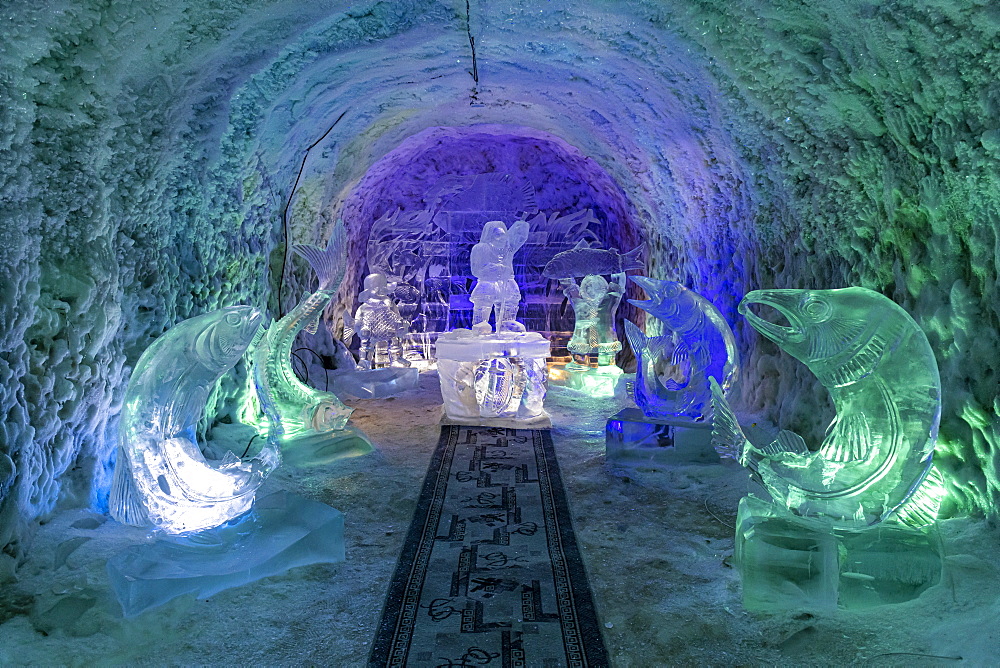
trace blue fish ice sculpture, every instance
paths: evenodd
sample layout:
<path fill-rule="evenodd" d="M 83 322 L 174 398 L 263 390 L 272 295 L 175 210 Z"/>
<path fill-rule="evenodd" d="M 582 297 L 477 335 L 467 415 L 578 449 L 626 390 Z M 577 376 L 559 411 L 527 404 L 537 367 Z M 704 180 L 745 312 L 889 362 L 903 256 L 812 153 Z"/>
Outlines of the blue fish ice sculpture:
<path fill-rule="evenodd" d="M 843 528 L 872 525 L 894 515 L 911 526 L 929 525 L 938 510 L 933 499 L 926 498 L 940 480 L 931 463 L 941 413 L 941 388 L 935 356 L 921 328 L 900 306 L 881 294 L 859 287 L 830 290 L 762 290 L 749 293 L 738 308 L 756 330 L 806 365 L 829 392 L 837 413 L 818 449 L 810 450 L 799 435 L 783 430 L 769 446 L 757 447 L 748 442 L 725 399 L 717 392 L 714 443 L 721 454 L 731 456 L 755 471 L 774 500 L 798 515 L 827 517 Z M 788 325 L 775 324 L 749 310 L 754 304 L 772 308 L 787 320 Z"/>
<path fill-rule="evenodd" d="M 244 462 L 230 453 L 220 461 L 207 462 L 197 443 L 195 432 L 211 390 L 220 377 L 237 363 L 259 331 L 262 317 L 257 309 L 246 306 L 233 306 L 185 320 L 164 333 L 140 356 L 128 384 L 119 429 L 119 443 L 109 506 L 112 517 L 126 524 L 157 527 L 171 533 L 191 532 L 218 526 L 248 511 L 253 503 L 255 492 L 269 472 L 280 463 L 280 424 L 272 423 L 267 444 L 253 459 Z"/>
<path fill-rule="evenodd" d="M 677 282 L 632 276 L 632 280 L 648 293 L 650 300 L 628 300 L 634 305 L 642 309 L 662 322 L 667 331 L 663 336 L 648 337 L 631 321 L 625 321 L 627 335 L 637 359 L 637 366 L 634 393 L 636 403 L 648 418 L 684 418 L 700 421 L 711 416 L 710 376 L 719 379 L 723 389 L 728 390 L 738 377 L 739 359 L 734 334 L 724 318 L 711 302 Z"/>

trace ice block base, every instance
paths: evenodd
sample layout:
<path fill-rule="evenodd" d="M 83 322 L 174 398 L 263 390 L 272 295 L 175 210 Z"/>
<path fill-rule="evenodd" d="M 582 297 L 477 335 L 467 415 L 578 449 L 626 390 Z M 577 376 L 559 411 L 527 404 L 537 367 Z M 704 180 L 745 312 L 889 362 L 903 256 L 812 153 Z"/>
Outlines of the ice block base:
<path fill-rule="evenodd" d="M 343 514 L 327 505 L 282 491 L 258 500 L 253 509 L 239 520 L 223 526 L 189 535 L 163 538 L 151 543 L 129 547 L 108 560 L 107 569 L 113 590 L 127 618 L 164 604 L 178 596 L 191 593 L 202 600 L 222 591 L 287 571 L 294 567 L 320 563 L 337 563 L 345 559 Z"/>
<path fill-rule="evenodd" d="M 737 519 L 735 561 L 742 575 L 744 608 L 756 612 L 771 612 L 784 609 L 833 610 L 837 608 L 858 609 L 912 600 L 940 581 L 943 562 L 943 548 L 935 531 L 915 530 L 890 522 L 858 530 L 834 529 L 829 521 L 795 516 L 767 501 L 749 496 L 741 499 Z"/>
<path fill-rule="evenodd" d="M 419 370 L 415 367 L 386 367 L 366 370 L 362 369 L 335 372 L 332 378 L 331 390 L 339 396 L 348 395 L 360 399 L 383 398 L 414 388 L 417 384 L 419 379 Z"/>
<path fill-rule="evenodd" d="M 697 423 L 681 420 L 664 420 L 646 417 L 638 408 L 626 408 L 608 419 L 606 425 L 606 460 L 621 463 L 711 463 L 719 461 L 719 457 L 711 444 L 712 428 L 711 423 Z"/>
<path fill-rule="evenodd" d="M 548 384 L 563 386 L 596 398 L 609 398 L 623 395 L 625 391 L 625 376 L 623 371 L 615 365 L 609 365 L 594 367 L 587 367 L 571 364 L 551 364 L 548 369 Z"/>

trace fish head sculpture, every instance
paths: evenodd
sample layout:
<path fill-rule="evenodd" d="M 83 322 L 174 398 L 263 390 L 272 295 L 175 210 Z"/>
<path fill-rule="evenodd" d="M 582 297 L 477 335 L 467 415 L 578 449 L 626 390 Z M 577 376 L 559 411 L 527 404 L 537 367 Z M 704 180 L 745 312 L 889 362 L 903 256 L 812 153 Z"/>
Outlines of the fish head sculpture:
<path fill-rule="evenodd" d="M 659 280 L 641 276 L 630 276 L 631 280 L 642 288 L 650 298 L 646 300 L 627 300 L 633 305 L 647 312 L 670 325 L 672 329 L 679 329 L 689 317 L 701 313 L 694 306 L 694 298 L 692 293 L 681 284 L 675 281 Z"/>
<path fill-rule="evenodd" d="M 890 299 L 864 288 L 852 287 L 843 289 L 821 290 L 781 289 L 752 291 L 746 295 L 737 308 L 755 330 L 778 345 L 783 350 L 807 365 L 816 373 L 816 366 L 825 362 L 833 363 L 855 355 L 877 336 L 877 331 L 885 326 L 883 320 L 894 321 L 871 316 Z M 771 307 L 787 324 L 774 322 L 751 310 L 751 306 Z"/>
<path fill-rule="evenodd" d="M 228 368 L 236 364 L 258 332 L 262 323 L 263 316 L 259 309 L 248 306 L 231 306 L 206 315 L 212 316 L 212 321 L 203 331 L 196 344 L 198 353 L 201 358 L 221 368 Z"/>

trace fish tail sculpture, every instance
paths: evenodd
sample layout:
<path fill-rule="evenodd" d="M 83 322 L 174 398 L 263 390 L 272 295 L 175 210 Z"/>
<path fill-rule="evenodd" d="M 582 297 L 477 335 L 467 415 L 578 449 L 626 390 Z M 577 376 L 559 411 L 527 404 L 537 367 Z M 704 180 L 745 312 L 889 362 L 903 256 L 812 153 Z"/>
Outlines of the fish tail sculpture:
<path fill-rule="evenodd" d="M 258 455 L 246 462 L 229 453 L 222 461 L 209 462 L 203 456 L 194 436 L 211 389 L 223 374 L 235 366 L 260 329 L 261 312 L 248 306 L 233 306 L 183 321 L 159 337 L 141 356 L 129 380 L 119 430 L 119 443 L 109 504 L 112 517 L 126 524 L 157 527 L 173 533 L 196 531 L 220 525 L 250 509 L 256 490 L 268 473 L 280 463 L 280 450 L 276 439 L 271 438 Z M 280 425 L 275 426 L 274 433 L 280 435 Z"/>
<path fill-rule="evenodd" d="M 259 373 L 260 384 L 267 388 L 272 408 L 280 420 L 287 437 L 304 433 L 343 430 L 353 410 L 344 405 L 334 393 L 318 391 L 301 382 L 292 370 L 291 359 L 292 347 L 297 336 L 303 329 L 315 333 L 322 312 L 339 287 L 346 269 L 346 230 L 339 220 L 325 249 L 310 245 L 296 245 L 292 250 L 305 259 L 316 272 L 319 282 L 318 289 L 306 297 L 286 315 L 269 326 L 266 333 L 253 353 L 255 373 Z"/>
<path fill-rule="evenodd" d="M 764 449 L 754 448 L 737 434 L 719 432 L 722 451 L 730 450 L 757 472 L 772 497 L 800 515 L 828 517 L 843 527 L 877 524 L 893 515 L 915 524 L 924 520 L 931 509 L 936 477 L 931 466 L 941 409 L 940 382 L 935 357 L 921 329 L 903 309 L 881 294 L 857 287 L 834 290 L 764 290 L 748 293 L 738 308 L 756 330 L 806 365 L 829 392 L 837 413 L 821 445 L 808 450 L 801 438 L 787 431 L 783 441 Z M 789 324 L 772 323 L 750 310 L 751 306 L 769 307 Z M 716 395 L 717 411 L 721 403 Z"/>
<path fill-rule="evenodd" d="M 724 391 L 728 391 L 738 376 L 739 361 L 734 334 L 720 312 L 706 299 L 675 281 L 662 281 L 640 276 L 631 276 L 632 280 L 646 291 L 650 299 L 628 301 L 661 321 L 673 335 L 655 338 L 658 346 L 650 345 L 655 340 L 637 336 L 638 327 L 626 321 L 626 330 L 638 358 L 635 388 L 636 401 L 648 417 L 686 417 L 701 421 L 711 416 L 711 403 L 708 379 L 715 376 Z M 676 344 L 667 354 L 667 344 L 674 340 Z"/>

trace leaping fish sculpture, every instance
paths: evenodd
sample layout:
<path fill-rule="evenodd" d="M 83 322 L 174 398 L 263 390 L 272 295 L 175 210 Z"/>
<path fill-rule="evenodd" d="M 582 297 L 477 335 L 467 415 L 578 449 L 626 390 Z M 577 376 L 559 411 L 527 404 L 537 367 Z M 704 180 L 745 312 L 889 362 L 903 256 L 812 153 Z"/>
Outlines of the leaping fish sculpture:
<path fill-rule="evenodd" d="M 756 473 L 775 500 L 799 515 L 828 517 L 838 526 L 855 527 L 875 524 L 894 515 L 913 527 L 929 524 L 937 508 L 920 496 L 941 479 L 931 466 L 941 409 L 941 388 L 935 356 L 922 330 L 902 308 L 883 295 L 863 288 L 856 287 L 833 290 L 764 290 L 748 293 L 738 308 L 756 330 L 806 365 L 829 392 L 837 412 L 820 447 L 812 452 L 799 435 L 783 430 L 770 445 L 758 449 L 746 439 L 732 411 L 715 386 L 715 444 L 720 453 L 737 459 Z M 771 322 L 749 310 L 754 305 L 771 307 L 787 320 L 787 326 Z"/>
<path fill-rule="evenodd" d="M 211 390 L 219 378 L 237 363 L 260 329 L 262 313 L 248 306 L 232 306 L 180 322 L 157 339 L 140 357 L 129 381 L 119 428 L 119 443 L 109 506 L 113 517 L 123 523 L 139 526 L 154 526 L 175 534 L 216 527 L 248 511 L 253 503 L 255 492 L 268 473 L 280 463 L 280 424 L 273 424 L 267 445 L 250 461 L 242 461 L 232 454 L 220 461 L 208 462 L 197 444 L 195 432 Z"/>
<path fill-rule="evenodd" d="M 646 416 L 662 418 L 679 417 L 702 420 L 711 415 L 710 377 L 719 378 L 724 391 L 728 390 L 739 375 L 739 358 L 734 335 L 724 317 L 712 303 L 697 293 L 674 281 L 664 281 L 634 275 L 630 279 L 644 289 L 651 299 L 628 301 L 660 320 L 669 332 L 665 336 L 648 337 L 630 321 L 626 321 L 626 332 L 638 361 L 634 388 L 635 400 Z"/>
<path fill-rule="evenodd" d="M 301 330 L 316 333 L 322 312 L 339 287 L 346 269 L 346 232 L 341 221 L 334 228 L 326 250 L 313 245 L 295 245 L 293 251 L 305 259 L 316 273 L 319 280 L 318 289 L 304 299 L 284 317 L 270 325 L 253 354 L 256 383 L 263 386 L 270 399 L 270 407 L 277 415 L 283 427 L 285 437 L 294 437 L 305 433 L 343 430 L 353 410 L 345 405 L 333 393 L 316 390 L 299 380 L 291 366 L 292 345 Z"/>

